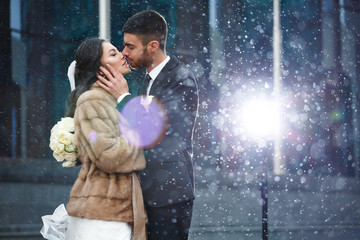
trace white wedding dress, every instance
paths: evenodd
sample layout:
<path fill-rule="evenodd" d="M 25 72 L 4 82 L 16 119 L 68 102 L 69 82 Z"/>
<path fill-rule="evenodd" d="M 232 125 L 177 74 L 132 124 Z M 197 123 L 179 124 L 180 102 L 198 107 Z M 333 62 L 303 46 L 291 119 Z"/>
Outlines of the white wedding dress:
<path fill-rule="evenodd" d="M 73 217 L 69 216 L 68 224 L 68 228 L 66 234 L 65 240 L 132 240 L 132 231 L 131 227 L 128 223 L 115 221 L 107 221 L 88 219 Z"/>
<path fill-rule="evenodd" d="M 42 217 L 44 225 L 40 232 L 45 239 L 52 240 L 132 240 L 133 238 L 132 228 L 130 224 L 124 222 L 114 221 L 108 221 L 89 219 L 73 217 L 68 215 L 63 203 L 57 207 L 52 215 L 46 215 Z"/>

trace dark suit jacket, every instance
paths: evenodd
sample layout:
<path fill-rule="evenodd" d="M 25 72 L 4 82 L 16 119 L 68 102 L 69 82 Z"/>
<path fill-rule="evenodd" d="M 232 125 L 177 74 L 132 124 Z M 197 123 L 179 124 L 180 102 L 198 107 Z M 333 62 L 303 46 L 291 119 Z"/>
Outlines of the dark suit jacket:
<path fill-rule="evenodd" d="M 158 75 L 153 84 L 149 94 L 154 96 L 164 105 L 168 121 L 168 128 L 166 129 L 164 138 L 155 146 L 145 151 L 147 163 L 146 169 L 140 173 L 140 177 L 143 191 L 144 199 L 148 205 L 155 207 L 166 206 L 191 199 L 194 199 L 194 178 L 192 158 L 193 152 L 193 148 L 192 144 L 194 128 L 199 104 L 197 83 L 194 75 L 190 69 L 188 68 L 175 57 L 171 57 L 169 61 Z M 122 107 L 125 103 L 119 103 L 118 109 Z M 129 101 L 129 96 L 122 101 Z"/>

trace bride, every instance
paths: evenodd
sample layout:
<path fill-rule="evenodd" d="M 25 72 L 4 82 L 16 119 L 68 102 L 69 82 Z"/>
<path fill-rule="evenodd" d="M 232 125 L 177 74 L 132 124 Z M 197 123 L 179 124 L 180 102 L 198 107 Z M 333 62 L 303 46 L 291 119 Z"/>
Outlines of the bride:
<path fill-rule="evenodd" d="M 81 164 L 81 169 L 71 191 L 69 202 L 65 206 L 70 218 L 65 240 L 91 240 L 100 239 L 104 240 L 121 239 L 146 239 L 145 229 L 146 215 L 144 208 L 142 194 L 136 172 L 145 168 L 145 159 L 142 151 L 127 142 L 129 135 L 124 133 L 124 128 L 134 138 L 134 133 L 126 127 L 126 123 L 116 109 L 117 100 L 96 84 L 97 79 L 96 74 L 101 66 L 107 68 L 113 68 L 123 75 L 129 73 L 130 70 L 124 57 L 113 45 L 103 39 L 91 38 L 81 43 L 76 52 L 75 83 L 75 88 L 69 96 L 69 108 L 66 117 L 73 117 L 75 122 L 75 139 Z"/>

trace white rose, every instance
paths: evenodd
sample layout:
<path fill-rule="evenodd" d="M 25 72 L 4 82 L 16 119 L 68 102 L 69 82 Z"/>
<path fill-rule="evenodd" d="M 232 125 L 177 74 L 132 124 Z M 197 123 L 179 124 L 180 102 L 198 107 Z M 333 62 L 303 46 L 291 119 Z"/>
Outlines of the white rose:
<path fill-rule="evenodd" d="M 56 145 L 53 146 L 55 147 L 53 151 L 57 153 L 58 154 L 64 154 L 65 152 L 65 145 L 61 143 L 59 143 Z"/>
<path fill-rule="evenodd" d="M 62 129 L 70 132 L 74 132 L 75 130 L 75 126 L 74 119 L 70 117 L 64 117 L 66 118 L 62 118 L 61 121 Z"/>
<path fill-rule="evenodd" d="M 62 167 L 71 167 L 75 166 L 76 162 L 69 161 L 65 161 L 62 163 Z"/>
<path fill-rule="evenodd" d="M 55 152 L 53 152 L 53 155 L 55 159 L 59 162 L 62 162 L 64 160 L 64 156 Z"/>
<path fill-rule="evenodd" d="M 50 143 L 49 146 L 51 150 L 55 151 L 56 148 L 59 143 L 57 140 L 58 139 L 53 138 L 55 139 L 50 139 Z"/>
<path fill-rule="evenodd" d="M 59 129 L 59 125 L 57 124 L 55 124 L 51 130 L 51 134 L 53 134 L 53 132 L 57 131 Z"/>
<path fill-rule="evenodd" d="M 59 134 L 59 142 L 64 144 L 67 145 L 71 145 L 73 143 L 74 139 L 74 135 L 72 133 L 65 131 L 60 131 Z"/>
<path fill-rule="evenodd" d="M 76 161 L 77 157 L 77 154 L 74 152 L 70 153 L 66 153 L 65 151 L 64 156 L 64 158 L 68 161 Z"/>
<path fill-rule="evenodd" d="M 50 138 L 50 144 L 57 144 L 59 141 L 59 131 L 57 128 L 55 131 L 54 129 L 51 133 Z"/>
<path fill-rule="evenodd" d="M 53 156 L 58 162 L 67 161 L 63 163 L 63 167 L 71 167 L 75 165 L 77 157 L 77 150 L 75 142 L 75 138 L 73 133 L 75 130 L 75 126 L 74 119 L 70 117 L 63 118 L 55 124 L 51 130 L 50 141 L 49 146 L 53 152 Z"/>

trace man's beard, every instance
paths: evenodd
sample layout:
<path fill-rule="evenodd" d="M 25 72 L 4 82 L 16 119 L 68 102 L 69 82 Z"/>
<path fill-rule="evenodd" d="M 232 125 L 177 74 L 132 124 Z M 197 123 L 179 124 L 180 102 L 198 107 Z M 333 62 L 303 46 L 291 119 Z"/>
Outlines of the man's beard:
<path fill-rule="evenodd" d="M 146 48 L 145 48 L 141 57 L 136 61 L 132 60 L 134 61 L 131 63 L 130 62 L 130 67 L 133 69 L 141 68 L 151 66 L 153 62 L 151 57 L 149 53 Z"/>

